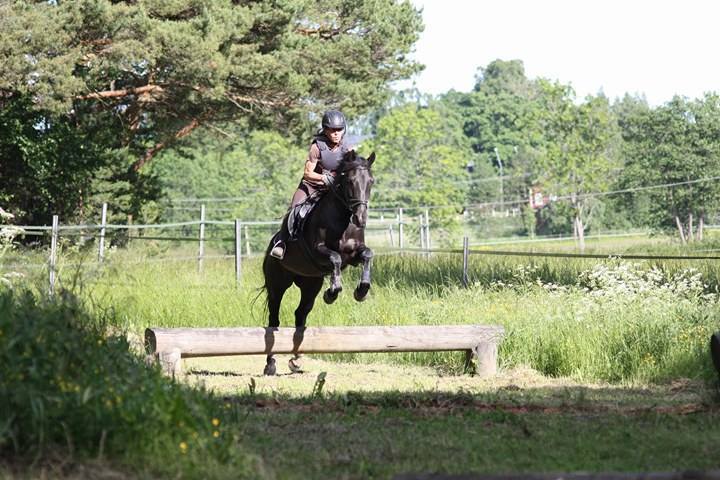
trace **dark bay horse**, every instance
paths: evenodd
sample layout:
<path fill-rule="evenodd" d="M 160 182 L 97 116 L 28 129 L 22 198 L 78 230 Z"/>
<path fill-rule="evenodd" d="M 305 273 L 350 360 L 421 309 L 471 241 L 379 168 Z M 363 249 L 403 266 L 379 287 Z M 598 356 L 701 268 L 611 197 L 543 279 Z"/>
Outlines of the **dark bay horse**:
<path fill-rule="evenodd" d="M 305 326 L 306 320 L 322 287 L 325 275 L 330 275 L 330 285 L 322 297 L 327 304 L 333 303 L 342 290 L 341 271 L 348 265 L 362 265 L 360 281 L 354 291 L 354 299 L 363 302 L 370 288 L 370 271 L 373 252 L 365 245 L 364 230 L 367 220 L 367 208 L 373 182 L 371 167 L 375 159 L 374 151 L 367 159 L 350 150 L 344 157 L 336 173 L 336 182 L 330 187 L 307 217 L 302 233 L 297 241 L 287 242 L 284 258 L 280 260 L 269 255 L 278 234 L 271 239 L 263 261 L 264 287 L 266 292 L 269 317 L 268 327 L 280 326 L 279 311 L 284 292 L 293 284 L 301 289 L 301 298 L 295 313 L 295 327 L 301 329 Z M 273 376 L 276 372 L 274 356 L 269 353 L 264 373 Z M 290 369 L 294 372 L 301 370 L 297 353 L 289 363 Z M 281 228 L 287 228 L 286 217 Z"/>

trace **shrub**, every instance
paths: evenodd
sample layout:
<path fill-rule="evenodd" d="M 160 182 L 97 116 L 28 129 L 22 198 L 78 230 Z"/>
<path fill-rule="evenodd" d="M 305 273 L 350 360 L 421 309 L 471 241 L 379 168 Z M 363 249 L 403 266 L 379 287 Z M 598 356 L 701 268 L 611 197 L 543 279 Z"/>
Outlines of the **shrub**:
<path fill-rule="evenodd" d="M 157 368 L 147 366 L 141 357 L 133 353 L 123 335 L 107 335 L 104 320 L 92 318 L 72 296 L 55 301 L 39 298 L 26 290 L 0 291 L 0 456 L 29 454 L 39 458 L 49 451 L 59 449 L 78 459 L 105 457 L 130 469 L 186 476 L 213 476 L 213 472 L 230 468 L 234 477 L 250 476 L 251 457 L 243 454 L 227 425 L 232 419 L 220 400 L 205 390 L 182 386 L 163 376 Z"/>

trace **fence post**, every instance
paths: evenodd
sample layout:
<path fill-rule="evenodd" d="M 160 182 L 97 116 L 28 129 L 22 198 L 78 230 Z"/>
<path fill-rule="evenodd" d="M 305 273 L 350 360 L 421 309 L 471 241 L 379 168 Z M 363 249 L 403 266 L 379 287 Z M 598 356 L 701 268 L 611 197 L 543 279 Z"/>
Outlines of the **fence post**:
<path fill-rule="evenodd" d="M 244 232 L 246 247 L 246 254 L 248 258 L 249 258 L 251 254 L 251 250 L 249 238 L 249 233 L 248 226 L 246 223 L 244 226 Z"/>
<path fill-rule="evenodd" d="M 390 247 L 393 248 L 394 248 L 394 236 L 393 227 L 392 223 L 390 224 L 389 225 L 389 231 Z"/>
<path fill-rule="evenodd" d="M 102 209 L 101 220 L 101 225 L 99 242 L 98 253 L 98 262 L 102 262 L 104 258 L 104 251 L 105 237 L 107 221 L 107 203 L 103 203 Z"/>
<path fill-rule="evenodd" d="M 426 249 L 425 236 L 424 219 L 424 215 L 420 213 L 419 220 L 419 229 L 420 247 L 421 251 Z"/>
<path fill-rule="evenodd" d="M 198 265 L 198 272 L 202 274 L 203 268 L 204 245 L 205 225 L 205 205 L 202 203 L 201 208 L 200 224 L 199 235 L 199 242 Z"/>
<path fill-rule="evenodd" d="M 425 237 L 426 247 L 429 251 L 431 248 L 430 225 L 429 220 L 429 209 L 425 208 Z"/>
<path fill-rule="evenodd" d="M 468 271 L 469 249 L 469 240 L 467 236 L 463 236 L 463 261 L 462 282 L 464 287 L 467 288 L 468 286 Z"/>
<path fill-rule="evenodd" d="M 241 223 L 239 219 L 235 219 L 235 264 L 236 286 L 240 287 L 242 263 L 241 265 L 242 245 L 242 241 Z"/>
<path fill-rule="evenodd" d="M 55 290 L 56 274 L 57 252 L 57 246 L 59 227 L 59 219 L 57 215 L 53 215 L 52 222 L 52 229 L 51 246 L 49 262 L 49 295 L 53 297 Z"/>
<path fill-rule="evenodd" d="M 403 217 L 403 208 L 399 208 L 398 215 L 398 239 L 399 249 L 403 251 L 404 245 L 404 240 Z"/>
<path fill-rule="evenodd" d="M 127 221 L 128 225 L 127 234 L 127 247 L 131 246 L 130 245 L 130 242 L 132 235 L 133 215 L 128 213 L 128 217 Z"/>

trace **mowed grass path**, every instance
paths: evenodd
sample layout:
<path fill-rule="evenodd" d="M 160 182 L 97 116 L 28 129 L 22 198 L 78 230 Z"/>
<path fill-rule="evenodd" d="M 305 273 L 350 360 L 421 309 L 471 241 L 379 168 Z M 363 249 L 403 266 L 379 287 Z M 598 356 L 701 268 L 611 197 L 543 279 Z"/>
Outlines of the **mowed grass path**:
<path fill-rule="evenodd" d="M 435 369 L 427 367 L 332 362 L 316 357 L 305 359 L 304 373 L 290 375 L 284 365 L 289 356 L 279 356 L 280 376 L 262 377 L 263 357 L 234 357 L 186 360 L 182 381 L 202 384 L 224 396 L 226 409 L 238 422 L 222 426 L 223 435 L 239 434 L 244 447 L 261 458 L 264 472 L 271 478 L 386 478 L 408 472 L 463 473 L 609 471 L 660 471 L 720 468 L 720 410 L 715 393 L 702 382 L 684 380 L 661 386 L 627 387 L 595 383 L 580 383 L 564 378 L 551 379 L 526 368 L 506 369 L 492 380 L 465 375 L 439 375 Z M 319 386 L 318 376 L 323 373 L 324 382 Z"/>

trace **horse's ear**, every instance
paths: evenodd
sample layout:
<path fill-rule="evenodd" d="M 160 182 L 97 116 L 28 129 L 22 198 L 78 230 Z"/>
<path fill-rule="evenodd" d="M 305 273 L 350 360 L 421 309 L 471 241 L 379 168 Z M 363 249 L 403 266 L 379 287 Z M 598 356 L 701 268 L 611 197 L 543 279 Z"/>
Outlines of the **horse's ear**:
<path fill-rule="evenodd" d="M 368 161 L 368 165 L 371 166 L 375 160 L 376 156 L 374 150 L 370 155 L 367 160 Z"/>

